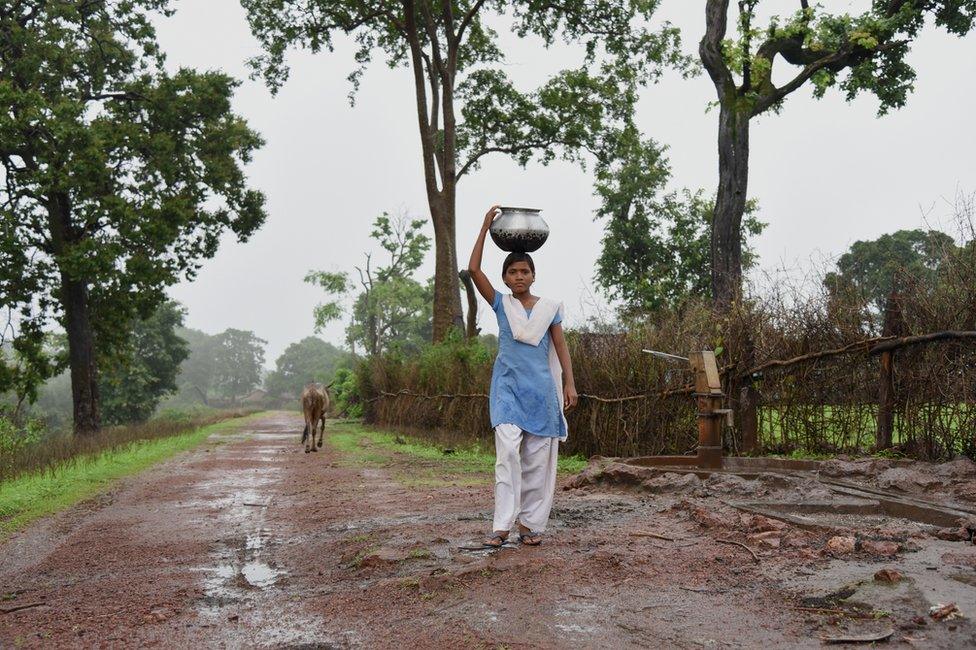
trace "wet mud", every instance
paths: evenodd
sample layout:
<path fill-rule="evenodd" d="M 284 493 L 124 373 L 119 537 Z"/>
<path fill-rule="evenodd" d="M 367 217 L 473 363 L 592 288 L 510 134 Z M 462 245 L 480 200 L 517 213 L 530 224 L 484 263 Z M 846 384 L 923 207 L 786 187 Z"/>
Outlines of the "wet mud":
<path fill-rule="evenodd" d="M 496 551 L 479 546 L 490 526 L 491 476 L 445 474 L 436 486 L 417 485 L 409 477 L 429 470 L 429 461 L 391 452 L 385 463 L 360 466 L 328 445 L 317 454 L 304 454 L 300 441 L 302 423 L 298 414 L 280 413 L 250 422 L 240 431 L 127 480 L 102 497 L 39 523 L 0 546 L 0 606 L 35 605 L 0 615 L 0 647 L 213 647 L 396 648 L 419 644 L 456 648 L 820 647 L 829 636 L 892 632 L 889 643 L 897 647 L 963 647 L 976 643 L 971 620 L 976 614 L 976 546 L 899 528 L 900 522 L 875 520 L 855 531 L 844 513 L 832 513 L 830 524 L 850 533 L 850 542 L 834 530 L 807 528 L 732 507 L 730 501 L 788 500 L 791 490 L 815 489 L 780 478 L 641 476 L 614 483 L 590 474 L 561 478 L 550 527 L 540 548 L 510 544 Z M 928 610 L 951 602 L 960 610 L 935 619 Z M 874 575 L 886 567 L 901 575 L 897 582 L 879 582 Z"/>

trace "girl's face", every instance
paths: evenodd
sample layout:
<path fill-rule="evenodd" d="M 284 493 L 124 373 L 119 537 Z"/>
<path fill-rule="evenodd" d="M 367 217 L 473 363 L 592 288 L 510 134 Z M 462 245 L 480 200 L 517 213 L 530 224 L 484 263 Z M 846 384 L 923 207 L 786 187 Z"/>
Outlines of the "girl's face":
<path fill-rule="evenodd" d="M 503 276 L 503 280 L 513 293 L 523 293 L 528 291 L 535 279 L 535 275 L 526 261 L 520 261 L 512 264 L 508 267 Z"/>

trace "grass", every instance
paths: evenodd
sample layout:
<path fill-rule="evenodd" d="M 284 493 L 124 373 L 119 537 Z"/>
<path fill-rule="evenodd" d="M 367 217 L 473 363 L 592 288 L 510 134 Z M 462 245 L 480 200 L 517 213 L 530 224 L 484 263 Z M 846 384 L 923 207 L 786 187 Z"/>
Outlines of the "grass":
<path fill-rule="evenodd" d="M 240 410 L 220 411 L 212 410 L 206 413 L 171 412 L 168 416 L 155 418 L 144 423 L 106 427 L 93 435 L 74 435 L 66 431 L 51 431 L 18 440 L 17 431 L 11 431 L 8 420 L 0 423 L 9 425 L 0 429 L 0 484 L 19 477 L 44 472 L 58 472 L 64 467 L 72 465 L 78 459 L 123 449 L 134 442 L 164 439 L 222 421 L 252 414 L 254 410 Z"/>
<path fill-rule="evenodd" d="M 76 458 L 54 470 L 43 470 L 23 475 L 0 483 L 0 541 L 39 518 L 65 509 L 104 491 L 119 479 L 139 472 L 178 453 L 197 446 L 213 434 L 225 432 L 239 425 L 242 419 L 235 419 L 196 428 L 166 437 L 136 441 L 108 450 Z"/>
<path fill-rule="evenodd" d="M 389 432 L 367 426 L 357 421 L 344 420 L 330 423 L 327 427 L 328 442 L 346 457 L 347 462 L 358 465 L 391 466 L 398 454 L 414 461 L 408 470 L 399 473 L 396 478 L 407 485 L 434 487 L 448 485 L 473 485 L 482 483 L 493 475 L 495 460 L 494 450 L 478 444 L 473 444 L 455 448 L 448 454 L 443 448 L 417 437 Z M 557 468 L 560 473 L 577 473 L 585 467 L 588 461 L 581 456 L 559 456 Z"/>
<path fill-rule="evenodd" d="M 899 457 L 898 451 L 883 450 L 877 454 L 872 451 L 876 442 L 877 422 L 877 409 L 875 405 L 829 405 L 793 405 L 787 418 L 783 418 L 784 409 L 769 406 L 760 408 L 760 426 L 758 434 L 762 447 L 768 449 L 794 449 L 789 457 L 809 459 L 831 458 L 840 453 L 855 453 Z M 967 428 L 971 426 L 974 405 L 963 404 L 947 405 L 936 405 L 927 406 L 913 405 L 913 426 L 906 427 L 903 417 L 895 417 L 891 443 L 897 447 L 912 442 L 912 431 L 919 435 L 918 428 L 927 429 L 922 416 L 928 417 L 928 433 L 937 443 L 945 446 L 950 454 L 966 453 Z M 783 430 L 784 419 L 789 429 Z"/>

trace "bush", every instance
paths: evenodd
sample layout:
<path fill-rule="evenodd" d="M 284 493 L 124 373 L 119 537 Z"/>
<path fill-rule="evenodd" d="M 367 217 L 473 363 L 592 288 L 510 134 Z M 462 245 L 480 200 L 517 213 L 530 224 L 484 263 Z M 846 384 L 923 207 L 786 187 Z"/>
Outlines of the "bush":
<path fill-rule="evenodd" d="M 19 456 L 27 449 L 37 444 L 44 438 L 46 430 L 42 422 L 36 419 L 30 418 L 21 423 L 5 414 L 0 414 L 0 476 L 8 474 L 11 468 L 13 460 Z"/>
<path fill-rule="evenodd" d="M 360 418 L 363 414 L 363 400 L 360 392 L 358 375 L 352 370 L 344 367 L 336 370 L 332 391 L 334 398 L 334 413 L 339 416 L 351 418 Z"/>

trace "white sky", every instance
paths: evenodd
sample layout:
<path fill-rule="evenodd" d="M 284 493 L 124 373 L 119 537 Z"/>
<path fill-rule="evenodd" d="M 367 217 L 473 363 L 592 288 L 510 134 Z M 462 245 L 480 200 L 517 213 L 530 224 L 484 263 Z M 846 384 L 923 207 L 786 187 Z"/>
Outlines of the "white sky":
<path fill-rule="evenodd" d="M 236 0 L 180 0 L 174 17 L 158 21 L 159 36 L 170 65 L 223 70 L 243 80 L 234 107 L 268 141 L 248 169 L 252 185 L 267 194 L 269 219 L 246 245 L 227 239 L 215 258 L 206 262 L 195 281 L 175 286 L 169 293 L 188 308 L 187 325 L 213 333 L 232 327 L 250 329 L 269 342 L 266 359 L 269 367 L 287 345 L 313 333 L 312 308 L 321 294 L 301 280 L 309 269 L 350 270 L 372 246 L 368 226 L 381 211 L 427 215 L 410 72 L 376 63 L 366 72 L 355 109 L 347 102 L 353 48 L 341 41 L 333 54 L 293 53 L 291 79 L 274 99 L 260 81 L 249 81 L 245 60 L 260 52 Z M 878 120 L 876 100 L 866 95 L 849 104 L 836 92 L 817 102 L 805 88 L 788 98 L 783 113 L 754 120 L 751 136 L 750 195 L 758 199 L 768 228 L 756 243 L 762 269 L 806 269 L 842 253 L 852 242 L 904 228 L 921 227 L 923 210 L 937 220 L 950 213 L 947 202 L 958 192 L 976 191 L 974 116 L 976 109 L 976 38 L 959 39 L 929 28 L 915 44 L 909 60 L 920 75 L 907 107 Z M 463 265 L 486 208 L 494 203 L 542 207 L 553 234 L 537 255 L 538 279 L 534 291 L 566 302 L 568 326 L 585 319 L 603 225 L 591 219 L 597 205 L 588 173 L 565 163 L 522 168 L 498 156 L 458 185 L 458 256 Z M 686 81 L 673 72 L 644 93 L 638 123 L 647 134 L 669 146 L 674 186 L 713 190 L 717 181 L 716 114 L 704 112 L 715 91 L 705 75 Z M 505 35 L 510 74 L 528 90 L 549 74 L 579 61 L 570 49 L 548 51 Z M 682 27 L 685 51 L 694 53 L 703 31 L 703 2 L 665 0 L 657 15 Z M 500 268 L 502 254 L 488 243 L 485 269 Z M 339 345 L 345 324 L 333 324 L 322 336 Z M 489 310 L 482 309 L 480 324 L 485 331 L 497 331 Z M 855 2 L 827 2 L 831 9 L 855 11 Z M 423 273 L 433 270 L 433 252 Z"/>

